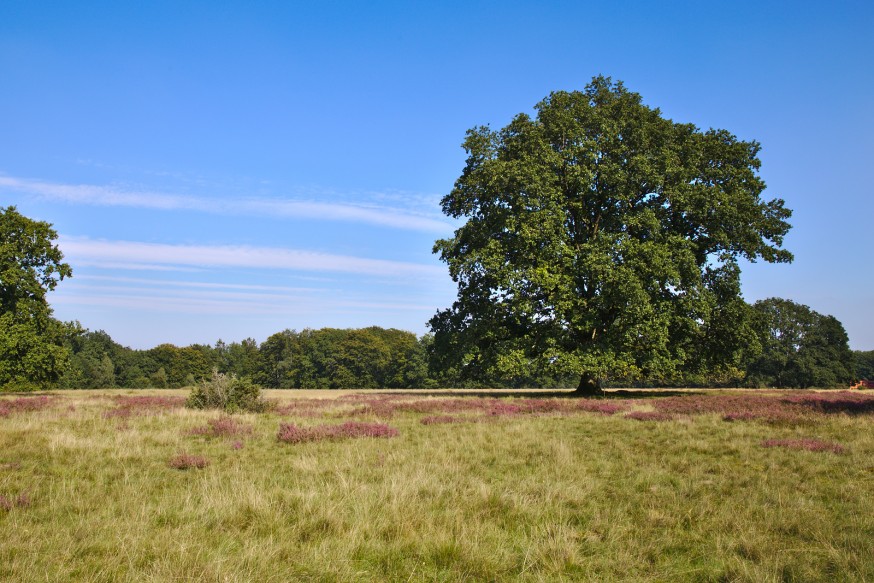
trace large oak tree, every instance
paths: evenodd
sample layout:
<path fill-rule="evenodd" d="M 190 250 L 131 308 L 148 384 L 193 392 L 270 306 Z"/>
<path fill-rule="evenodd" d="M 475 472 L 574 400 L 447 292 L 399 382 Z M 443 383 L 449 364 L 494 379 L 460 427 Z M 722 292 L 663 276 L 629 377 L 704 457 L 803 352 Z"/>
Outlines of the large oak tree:
<path fill-rule="evenodd" d="M 435 250 L 446 263 L 459 291 L 452 308 L 438 312 L 429 322 L 434 336 L 433 352 L 441 367 L 457 369 L 462 377 L 513 376 L 541 370 L 557 376 L 576 375 L 581 392 L 599 392 L 602 379 L 672 378 L 682 373 L 720 370 L 741 364 L 742 348 L 756 337 L 749 324 L 749 308 L 741 298 L 738 259 L 790 262 L 793 256 L 781 247 L 791 213 L 780 199 L 763 200 L 764 183 L 758 174 L 760 144 L 740 140 L 725 130 L 702 131 L 691 124 L 675 123 L 641 102 L 641 97 L 607 78 L 597 77 L 581 92 L 555 92 L 536 106 L 536 118 L 521 113 L 499 132 L 483 126 L 468 131 L 464 146 L 468 154 L 466 165 L 451 192 L 441 200 L 444 214 L 467 221 L 448 239 L 436 241 Z"/>

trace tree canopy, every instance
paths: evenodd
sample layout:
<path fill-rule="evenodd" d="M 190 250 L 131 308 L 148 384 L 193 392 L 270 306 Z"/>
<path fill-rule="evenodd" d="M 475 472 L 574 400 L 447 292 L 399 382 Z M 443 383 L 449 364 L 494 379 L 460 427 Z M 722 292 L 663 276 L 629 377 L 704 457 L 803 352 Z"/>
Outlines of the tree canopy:
<path fill-rule="evenodd" d="M 771 298 L 754 303 L 753 308 L 756 313 L 757 326 L 762 348 L 762 354 L 750 364 L 748 370 L 750 382 L 761 385 L 798 388 L 819 387 L 830 387 L 848 383 L 854 379 L 856 372 L 854 355 L 848 344 L 848 337 L 842 323 L 832 316 L 821 314 L 805 306 L 786 299 Z"/>
<path fill-rule="evenodd" d="M 874 350 L 869 351 L 854 351 L 854 355 L 856 363 L 856 377 L 859 379 L 874 380 Z"/>
<path fill-rule="evenodd" d="M 41 388 L 55 382 L 61 375 L 67 362 L 67 351 L 63 345 L 64 326 L 51 316 L 52 312 L 46 300 L 47 292 L 55 289 L 59 281 L 72 275 L 71 267 L 62 261 L 64 256 L 54 242 L 58 235 L 48 223 L 29 219 L 18 213 L 15 207 L 0 208 L 0 388 L 23 389 Z"/>
<path fill-rule="evenodd" d="M 484 126 L 469 130 L 463 146 L 468 155 L 465 169 L 441 204 L 445 215 L 466 221 L 451 238 L 437 241 L 435 247 L 459 289 L 456 302 L 430 319 L 434 354 L 444 367 L 454 366 L 466 377 L 498 373 L 510 377 L 533 369 L 549 371 L 556 376 L 577 375 L 581 391 L 598 392 L 602 378 L 667 378 L 692 370 L 724 370 L 741 365 L 744 348 L 755 341 L 747 304 L 741 299 L 738 259 L 790 262 L 793 256 L 781 246 L 792 214 L 781 199 L 763 200 L 765 184 L 758 174 L 760 145 L 720 129 L 700 130 L 692 124 L 675 123 L 641 102 L 641 96 L 604 77 L 597 77 L 582 91 L 553 93 L 536 106 L 536 118 L 521 113 L 499 132 Z"/>

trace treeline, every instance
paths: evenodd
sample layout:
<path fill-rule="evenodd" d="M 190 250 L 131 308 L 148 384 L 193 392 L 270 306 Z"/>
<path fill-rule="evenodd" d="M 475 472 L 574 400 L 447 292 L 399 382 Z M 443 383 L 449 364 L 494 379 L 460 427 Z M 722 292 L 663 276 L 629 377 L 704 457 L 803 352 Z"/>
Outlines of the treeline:
<path fill-rule="evenodd" d="M 465 375 L 463 371 L 443 367 L 444 360 L 431 335 L 418 337 L 411 332 L 373 327 L 358 329 L 321 329 L 287 330 L 274 334 L 261 343 L 250 338 L 239 342 L 191 345 L 183 348 L 166 343 L 147 350 L 136 350 L 119 345 L 106 332 L 71 329 L 66 341 L 70 361 L 59 383 L 60 388 L 76 389 L 99 388 L 175 388 L 189 386 L 210 375 L 213 370 L 247 379 L 267 388 L 309 389 L 358 388 L 517 387 L 573 388 L 577 379 L 536 375 L 507 377 Z M 859 378 L 874 379 L 874 352 L 850 351 L 844 326 L 834 317 L 821 315 L 805 306 L 773 297 L 750 306 L 750 341 L 734 367 L 711 375 L 690 374 L 669 379 L 611 379 L 612 386 L 675 386 L 828 387 L 845 385 Z"/>
<path fill-rule="evenodd" d="M 410 388 L 431 386 L 428 371 L 426 352 L 427 337 L 420 339 L 413 333 L 399 330 L 370 327 L 362 329 L 287 330 L 274 334 L 261 344 L 250 338 L 239 342 L 226 343 L 220 340 L 214 345 L 196 344 L 185 347 L 163 344 L 147 350 L 137 350 L 121 346 L 103 331 L 79 331 L 69 337 L 70 365 L 59 383 L 61 388 L 79 389 L 116 387 L 125 388 L 175 388 L 192 385 L 215 370 L 249 379 L 267 388 Z"/>
<path fill-rule="evenodd" d="M 181 347 L 166 343 L 147 350 L 130 349 L 115 342 L 106 332 L 75 329 L 68 336 L 69 365 L 57 385 L 65 389 L 116 388 L 177 388 L 190 386 L 209 376 L 213 370 L 249 379 L 263 387 L 287 389 L 434 388 L 444 386 L 487 387 L 571 387 L 573 380 L 537 377 L 497 378 L 476 381 L 462 378 L 453 371 L 442 371 L 435 365 L 430 334 L 419 337 L 410 332 L 373 326 L 361 329 L 338 329 L 334 328 L 286 330 L 272 335 L 260 344 L 252 338 L 229 343 L 220 340 L 213 345 L 197 344 Z"/>

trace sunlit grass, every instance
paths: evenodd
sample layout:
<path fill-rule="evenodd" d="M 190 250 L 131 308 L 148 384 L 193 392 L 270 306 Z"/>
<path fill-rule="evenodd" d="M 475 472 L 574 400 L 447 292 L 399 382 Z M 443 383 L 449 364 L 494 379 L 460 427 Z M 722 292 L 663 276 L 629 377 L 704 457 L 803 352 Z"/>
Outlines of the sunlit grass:
<path fill-rule="evenodd" d="M 874 581 L 874 434 L 870 409 L 855 413 L 812 407 L 792 416 L 774 414 L 778 409 L 796 411 L 798 393 L 767 393 L 784 404 L 757 403 L 752 409 L 734 397 L 761 393 L 730 393 L 719 407 L 708 401 L 662 401 L 658 398 L 606 399 L 606 411 L 573 399 L 541 403 L 537 393 L 495 402 L 489 397 L 452 394 L 385 396 L 370 393 L 311 391 L 270 392 L 280 412 L 232 416 L 140 401 L 125 415 L 106 414 L 132 402 L 117 396 L 184 397 L 185 392 L 56 392 L 47 408 L 21 406 L 0 420 L 0 525 L 0 580 L 275 581 L 589 580 L 594 581 Z M 352 421 L 355 427 L 386 425 L 399 431 L 390 439 L 331 434 L 333 438 L 287 444 L 276 437 L 282 423 L 315 431 Z M 764 417 L 724 421 L 728 406 Z M 423 419 L 443 416 L 460 422 L 422 423 Z M 329 404 L 306 406 L 301 399 L 331 399 Z M 175 464 L 180 455 L 208 463 Z M 625 414 L 661 411 L 672 417 L 653 416 Z"/>

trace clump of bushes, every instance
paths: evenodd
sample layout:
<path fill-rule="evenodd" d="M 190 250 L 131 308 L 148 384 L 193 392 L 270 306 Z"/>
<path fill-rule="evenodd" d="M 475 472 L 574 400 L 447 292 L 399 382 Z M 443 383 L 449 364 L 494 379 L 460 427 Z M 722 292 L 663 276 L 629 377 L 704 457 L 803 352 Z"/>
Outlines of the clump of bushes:
<path fill-rule="evenodd" d="M 213 370 L 211 377 L 203 380 L 194 386 L 186 402 L 187 407 L 197 409 L 221 409 L 230 413 L 242 411 L 253 412 L 262 412 L 268 409 L 269 403 L 261 396 L 261 388 L 246 378 L 240 378 L 233 374 L 227 375 Z"/>

